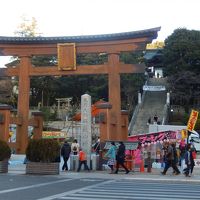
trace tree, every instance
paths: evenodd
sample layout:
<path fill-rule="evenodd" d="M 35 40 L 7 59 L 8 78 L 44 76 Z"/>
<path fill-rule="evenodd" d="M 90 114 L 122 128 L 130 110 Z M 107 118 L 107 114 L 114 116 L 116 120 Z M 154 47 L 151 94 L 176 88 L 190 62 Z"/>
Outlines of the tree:
<path fill-rule="evenodd" d="M 165 45 L 163 53 L 164 57 L 164 68 L 166 75 L 171 75 L 178 72 L 183 71 L 192 71 L 196 73 L 200 73 L 200 31 L 191 30 L 183 29 L 176 29 L 165 41 Z"/>
<path fill-rule="evenodd" d="M 184 72 L 179 72 L 168 78 L 168 82 L 170 83 L 171 96 L 172 102 L 173 104 L 180 105 L 184 107 L 186 112 L 189 112 L 190 107 L 197 108 L 199 108 L 200 104 L 200 74 L 197 74 L 193 72 L 187 71 L 182 71 Z"/>
<path fill-rule="evenodd" d="M 56 82 L 57 78 L 53 77 L 32 77 L 30 83 L 30 89 L 31 93 L 30 100 L 30 105 L 33 106 L 37 106 L 39 102 L 42 102 L 42 104 L 48 106 L 55 102 L 55 97 L 54 95 L 56 94 L 55 89 L 56 91 L 57 84 Z M 33 17 L 29 20 L 26 16 L 22 16 L 22 23 L 18 26 L 18 30 L 14 32 L 16 33 L 15 34 L 21 37 L 35 37 L 40 36 L 40 32 L 39 34 L 37 30 L 38 30 L 37 23 L 36 19 Z M 55 65 L 57 61 L 55 56 L 33 56 L 31 60 L 33 66 L 53 66 Z M 19 58 L 14 57 L 15 61 L 13 62 L 18 62 L 19 64 Z"/>
<path fill-rule="evenodd" d="M 176 29 L 165 41 L 165 46 L 163 51 L 164 65 L 164 73 L 168 76 L 169 84 L 169 90 L 171 91 L 171 95 L 173 103 L 183 106 L 188 113 L 190 107 L 198 107 L 200 104 L 200 72 L 200 31 L 188 30 L 183 28 L 181 29 Z"/>
<path fill-rule="evenodd" d="M 0 78 L 0 100 L 1 104 L 4 103 L 2 104 L 7 104 L 12 103 L 11 99 L 12 93 L 11 95 L 12 91 L 12 83 L 10 79 L 8 78 Z"/>
<path fill-rule="evenodd" d="M 22 24 L 21 22 L 19 26 L 18 26 L 16 31 L 14 32 L 16 36 L 17 35 L 23 37 L 33 37 L 40 36 L 40 33 L 37 32 L 38 27 L 37 26 L 37 20 L 33 17 L 30 19 L 26 18 L 28 17 L 24 15 L 22 17 L 21 15 Z"/>

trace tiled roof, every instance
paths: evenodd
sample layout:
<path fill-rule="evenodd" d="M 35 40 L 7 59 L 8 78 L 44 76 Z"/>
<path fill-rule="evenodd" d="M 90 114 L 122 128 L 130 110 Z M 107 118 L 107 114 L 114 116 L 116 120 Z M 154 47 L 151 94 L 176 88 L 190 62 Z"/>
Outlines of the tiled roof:
<path fill-rule="evenodd" d="M 14 37 L 0 36 L 0 44 L 44 44 L 42 43 L 49 44 L 59 43 L 70 42 L 86 42 L 105 41 L 120 40 L 127 39 L 143 37 L 147 37 L 151 39 L 155 39 L 157 36 L 157 32 L 160 31 L 160 27 L 156 27 L 156 28 L 149 29 L 137 31 L 127 32 L 108 34 L 94 35 L 74 36 L 68 36 L 48 37 Z"/>

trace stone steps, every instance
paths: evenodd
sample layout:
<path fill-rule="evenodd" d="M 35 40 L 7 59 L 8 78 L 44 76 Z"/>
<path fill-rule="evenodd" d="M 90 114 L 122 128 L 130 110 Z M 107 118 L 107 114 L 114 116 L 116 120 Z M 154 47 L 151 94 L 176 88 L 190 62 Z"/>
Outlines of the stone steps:
<path fill-rule="evenodd" d="M 145 97 L 142 105 L 140 106 L 138 114 L 137 114 L 135 123 L 132 130 L 131 131 L 131 135 L 135 135 L 139 134 L 148 133 L 149 129 L 149 127 L 147 123 L 150 116 L 153 123 L 153 118 L 155 114 L 158 116 L 158 122 L 162 123 L 162 120 L 164 116 L 164 107 L 166 103 L 166 100 L 167 96 L 166 91 L 146 91 Z M 152 78 L 148 80 L 148 85 L 154 86 L 156 85 L 165 86 L 166 84 L 166 79 L 164 78 Z"/>

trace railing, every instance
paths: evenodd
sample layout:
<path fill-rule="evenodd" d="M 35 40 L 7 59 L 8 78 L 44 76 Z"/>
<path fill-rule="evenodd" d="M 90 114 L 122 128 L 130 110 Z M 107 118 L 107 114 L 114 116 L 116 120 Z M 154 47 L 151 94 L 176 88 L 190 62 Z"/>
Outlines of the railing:
<path fill-rule="evenodd" d="M 146 91 L 144 91 L 142 95 L 141 102 L 141 104 L 137 104 L 135 108 L 130 122 L 128 128 L 128 134 L 131 135 L 131 131 L 132 131 L 136 121 L 137 117 L 138 114 L 140 109 L 144 102 L 145 94 L 146 96 Z"/>
<path fill-rule="evenodd" d="M 162 125 L 166 124 L 168 121 L 169 114 L 168 113 L 169 109 L 169 105 L 167 104 L 164 105 L 163 116 Z"/>
<path fill-rule="evenodd" d="M 133 130 L 133 126 L 135 125 L 136 118 L 138 114 L 140 105 L 138 103 L 135 108 L 130 122 L 128 128 L 128 134 L 131 135 L 131 131 Z"/>

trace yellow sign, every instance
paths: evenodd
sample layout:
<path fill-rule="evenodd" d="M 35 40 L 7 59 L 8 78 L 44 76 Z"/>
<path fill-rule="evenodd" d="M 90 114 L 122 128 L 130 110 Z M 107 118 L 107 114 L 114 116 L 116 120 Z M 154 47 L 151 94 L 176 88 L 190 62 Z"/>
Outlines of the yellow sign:
<path fill-rule="evenodd" d="M 188 131 L 193 131 L 194 128 L 198 117 L 198 111 L 192 110 L 191 115 L 190 113 L 190 117 L 188 121 L 187 128 Z"/>
<path fill-rule="evenodd" d="M 57 131 L 43 131 L 42 134 L 42 138 L 66 138 L 66 133 L 65 132 Z"/>
<path fill-rule="evenodd" d="M 65 43 L 61 44 L 57 44 L 58 54 L 58 69 L 61 70 L 76 70 L 76 48 L 75 43 Z"/>
<path fill-rule="evenodd" d="M 181 129 L 181 139 L 186 139 L 187 137 L 187 132 L 184 128 L 182 131 Z"/>

